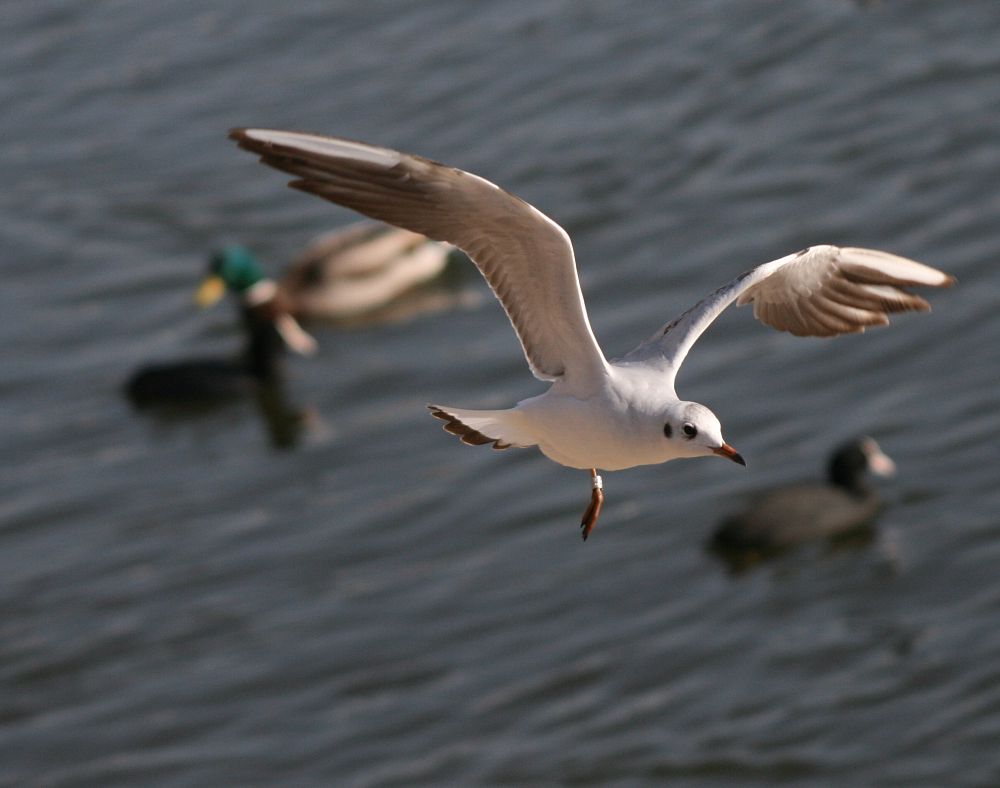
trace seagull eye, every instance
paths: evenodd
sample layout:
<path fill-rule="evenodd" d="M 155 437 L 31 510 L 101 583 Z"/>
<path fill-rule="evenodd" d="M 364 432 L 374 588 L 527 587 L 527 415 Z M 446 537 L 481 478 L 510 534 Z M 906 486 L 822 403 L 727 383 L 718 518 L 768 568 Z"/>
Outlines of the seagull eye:
<path fill-rule="evenodd" d="M 687 438 L 692 438 L 696 436 L 698 431 L 694 425 L 690 423 L 685 423 L 682 428 L 684 433 Z"/>
<path fill-rule="evenodd" d="M 669 422 L 664 425 L 663 431 L 665 435 L 668 439 L 672 437 L 672 428 Z"/>

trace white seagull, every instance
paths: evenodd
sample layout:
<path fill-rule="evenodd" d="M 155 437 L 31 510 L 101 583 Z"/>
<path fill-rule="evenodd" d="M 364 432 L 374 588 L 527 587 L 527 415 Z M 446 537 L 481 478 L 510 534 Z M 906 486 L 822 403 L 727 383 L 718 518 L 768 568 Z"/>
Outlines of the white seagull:
<path fill-rule="evenodd" d="M 833 336 L 889 323 L 887 313 L 931 309 L 924 299 L 903 289 L 909 286 L 947 287 L 954 278 L 922 264 L 884 252 L 858 248 L 814 246 L 749 270 L 714 292 L 649 337 L 623 358 L 607 361 L 592 332 L 578 278 L 571 241 L 565 230 L 532 206 L 480 177 L 424 158 L 355 141 L 290 131 L 243 128 L 229 132 L 242 148 L 260 155 L 262 162 L 297 177 L 289 185 L 382 221 L 458 246 L 475 262 L 509 316 L 533 375 L 552 384 L 546 392 L 504 410 L 471 410 L 431 405 L 432 414 L 446 422 L 444 429 L 472 445 L 492 444 L 494 449 L 537 446 L 545 456 L 565 466 L 591 470 L 592 496 L 581 524 L 584 540 L 597 521 L 604 496 L 597 469 L 612 470 L 714 454 L 746 465 L 740 454 L 723 440 L 719 419 L 702 404 L 679 400 L 674 389 L 675 376 L 694 342 L 730 303 L 754 304 L 754 316 L 775 328 L 801 336 Z"/>

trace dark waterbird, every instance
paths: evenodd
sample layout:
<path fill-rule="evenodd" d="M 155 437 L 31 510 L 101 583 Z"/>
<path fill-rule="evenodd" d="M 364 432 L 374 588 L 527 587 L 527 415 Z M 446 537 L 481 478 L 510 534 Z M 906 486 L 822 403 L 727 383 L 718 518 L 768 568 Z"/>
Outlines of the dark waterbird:
<path fill-rule="evenodd" d="M 746 509 L 725 519 L 713 535 L 710 546 L 721 552 L 773 552 L 808 540 L 841 536 L 868 525 L 879 511 L 879 495 L 868 479 L 869 473 L 887 477 L 895 472 L 895 465 L 872 438 L 863 435 L 838 447 L 829 458 L 826 483 L 799 483 L 781 487 L 763 493 Z"/>

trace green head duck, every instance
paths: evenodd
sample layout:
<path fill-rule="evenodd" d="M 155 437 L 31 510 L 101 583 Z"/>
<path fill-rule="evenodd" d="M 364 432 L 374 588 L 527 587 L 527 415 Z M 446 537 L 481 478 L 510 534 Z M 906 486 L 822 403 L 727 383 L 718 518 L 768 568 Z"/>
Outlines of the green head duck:
<path fill-rule="evenodd" d="M 219 300 L 227 290 L 242 294 L 266 278 L 253 252 L 242 245 L 232 244 L 226 246 L 212 256 L 208 274 L 197 291 L 196 298 L 199 305 L 208 306 Z"/>
<path fill-rule="evenodd" d="M 293 351 L 305 355 L 314 354 L 318 348 L 315 340 L 301 328 L 291 314 L 287 312 L 278 296 L 277 284 L 265 277 L 253 252 L 241 245 L 231 244 L 212 255 L 208 274 L 196 292 L 196 302 L 203 307 L 210 306 L 222 298 L 227 290 L 238 294 L 243 298 L 244 305 L 267 316 L 285 342 Z"/>

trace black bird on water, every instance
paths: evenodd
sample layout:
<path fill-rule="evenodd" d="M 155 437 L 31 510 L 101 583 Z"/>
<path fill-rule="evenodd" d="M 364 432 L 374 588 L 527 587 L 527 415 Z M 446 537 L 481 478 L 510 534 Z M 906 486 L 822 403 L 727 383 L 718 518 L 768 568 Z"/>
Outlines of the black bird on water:
<path fill-rule="evenodd" d="M 828 463 L 828 483 L 797 483 L 762 493 L 745 511 L 726 517 L 712 536 L 711 547 L 721 553 L 752 552 L 767 553 L 811 539 L 840 536 L 860 529 L 871 522 L 879 510 L 879 495 L 868 479 L 868 472 L 881 476 L 892 475 L 896 466 L 871 437 L 863 436 L 849 441 L 835 450 Z"/>

